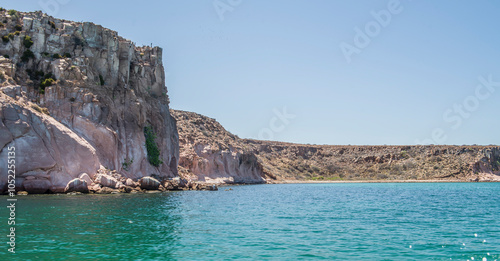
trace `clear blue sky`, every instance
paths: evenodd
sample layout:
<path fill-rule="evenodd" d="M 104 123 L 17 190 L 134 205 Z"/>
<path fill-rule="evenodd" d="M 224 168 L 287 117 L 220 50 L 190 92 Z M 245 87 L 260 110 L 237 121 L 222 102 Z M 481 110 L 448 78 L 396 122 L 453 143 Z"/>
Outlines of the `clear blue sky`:
<path fill-rule="evenodd" d="M 26 11 L 43 10 L 56 13 L 54 17 L 77 21 L 91 21 L 117 31 L 123 36 L 139 44 L 154 44 L 164 48 L 164 63 L 167 76 L 166 80 L 172 108 L 196 112 L 217 119 L 226 129 L 243 138 L 271 137 L 275 140 L 315 144 L 408 144 L 425 143 L 444 144 L 500 144 L 500 106 L 500 68 L 500 1 L 399 1 L 350 1 L 316 0 L 307 1 L 265 0 L 143 1 L 10 0 L 0 2 L 4 8 Z M 359 49 L 349 56 L 349 63 L 341 47 L 342 43 Z M 378 22 L 371 12 L 391 13 L 391 19 Z M 286 107 L 287 113 L 296 117 L 282 121 L 273 110 L 281 111 Z M 355 28 L 365 33 L 368 25 L 370 44 L 363 43 Z M 481 86 L 480 76 L 491 83 Z M 59 3 L 45 8 L 41 3 Z"/>

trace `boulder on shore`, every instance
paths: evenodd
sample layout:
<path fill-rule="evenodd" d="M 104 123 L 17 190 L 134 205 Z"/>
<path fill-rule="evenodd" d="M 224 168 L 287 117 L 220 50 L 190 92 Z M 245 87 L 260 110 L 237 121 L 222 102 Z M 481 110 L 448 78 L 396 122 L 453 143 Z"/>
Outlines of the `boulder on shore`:
<path fill-rule="evenodd" d="M 96 180 L 97 183 L 104 187 L 115 188 L 118 182 L 119 181 L 115 178 L 111 176 L 104 174 L 102 174 L 98 176 Z"/>
<path fill-rule="evenodd" d="M 84 179 L 76 178 L 70 181 L 69 181 L 64 190 L 65 193 L 74 192 L 89 193 L 88 184 Z"/>
<path fill-rule="evenodd" d="M 141 189 L 152 190 L 158 190 L 159 186 L 160 186 L 160 182 L 154 178 L 148 176 L 140 179 L 139 180 L 140 185 Z"/>
<path fill-rule="evenodd" d="M 128 178 L 127 178 L 124 184 L 127 186 L 133 187 L 137 186 L 136 181 L 135 183 L 132 179 Z"/>

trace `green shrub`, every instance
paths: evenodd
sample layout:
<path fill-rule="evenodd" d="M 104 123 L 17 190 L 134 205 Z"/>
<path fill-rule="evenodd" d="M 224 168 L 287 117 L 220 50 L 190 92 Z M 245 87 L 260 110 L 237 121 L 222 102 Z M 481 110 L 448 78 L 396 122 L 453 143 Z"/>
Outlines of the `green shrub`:
<path fill-rule="evenodd" d="M 31 37 L 29 36 L 25 36 L 23 43 L 26 48 L 30 48 L 34 43 L 31 39 Z"/>
<path fill-rule="evenodd" d="M 11 16 L 17 16 L 17 11 L 12 9 L 10 10 L 8 10 L 8 14 Z"/>
<path fill-rule="evenodd" d="M 65 58 L 71 58 L 72 57 L 70 53 L 64 53 L 63 56 Z"/>
<path fill-rule="evenodd" d="M 5 26 L 4 23 L 0 22 L 0 27 L 4 28 L 3 27 Z"/>
<path fill-rule="evenodd" d="M 6 9 L 2 7 L 0 7 L 0 12 L 2 12 L 6 11 Z"/>
<path fill-rule="evenodd" d="M 2 39 L 4 43 L 8 43 L 10 40 L 9 36 L 8 35 L 4 35 L 3 37 L 2 35 Z"/>
<path fill-rule="evenodd" d="M 20 31 L 16 31 L 15 30 L 14 35 L 18 36 L 16 35 L 20 35 Z"/>
<path fill-rule="evenodd" d="M 43 52 L 42 54 L 44 57 L 48 57 L 51 55 L 47 52 Z"/>
<path fill-rule="evenodd" d="M 56 81 L 52 78 L 47 78 L 49 79 L 44 79 L 40 84 L 40 89 L 45 90 L 45 88 L 51 86 Z"/>
<path fill-rule="evenodd" d="M 156 137 L 156 136 L 151 126 L 146 126 L 144 129 L 144 133 L 146 140 L 146 146 L 148 157 L 148 161 L 149 161 L 151 165 L 158 167 L 159 165 L 163 163 L 159 158 L 160 154 L 160 151 L 155 141 Z"/>
<path fill-rule="evenodd" d="M 22 25 L 18 24 L 16 25 L 15 26 L 15 30 L 18 31 L 22 31 L 23 28 Z"/>
<path fill-rule="evenodd" d="M 3 56 L 3 57 L 9 59 L 10 57 L 10 56 L 6 54 L 4 55 Z"/>
<path fill-rule="evenodd" d="M 126 158 L 124 162 L 122 164 L 123 169 L 127 171 L 128 171 L 130 167 L 133 162 L 133 158 L 131 159 Z"/>
<path fill-rule="evenodd" d="M 27 62 L 31 59 L 34 58 L 34 53 L 30 50 L 29 49 L 25 51 L 22 56 L 21 59 L 23 62 Z"/>
<path fill-rule="evenodd" d="M 9 33 L 8 36 L 10 39 L 13 39 L 15 35 L 15 33 Z"/>
<path fill-rule="evenodd" d="M 53 54 L 52 58 L 59 59 L 63 57 L 59 54 Z"/>
<path fill-rule="evenodd" d="M 48 24 L 54 29 L 56 29 L 56 26 L 54 22 L 52 21 L 48 21 Z"/>
<path fill-rule="evenodd" d="M 100 86 L 101 85 L 102 87 L 105 83 L 105 82 L 102 75 L 99 75 Z"/>

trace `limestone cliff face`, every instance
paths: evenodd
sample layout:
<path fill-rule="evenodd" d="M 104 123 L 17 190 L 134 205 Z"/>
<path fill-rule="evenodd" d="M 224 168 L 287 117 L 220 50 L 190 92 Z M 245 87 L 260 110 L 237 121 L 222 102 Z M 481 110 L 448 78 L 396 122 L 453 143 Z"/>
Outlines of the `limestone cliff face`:
<path fill-rule="evenodd" d="M 343 146 L 311 145 L 241 139 L 226 131 L 216 120 L 194 113 L 172 110 L 172 114 L 177 120 L 181 148 L 179 166 L 182 174 L 193 179 L 212 182 L 260 182 L 265 181 L 269 183 L 291 180 L 429 180 L 436 179 L 470 181 L 500 181 L 500 147 L 496 146 Z"/>
<path fill-rule="evenodd" d="M 170 114 L 162 60 L 162 50 L 158 47 L 137 47 L 130 41 L 119 36 L 116 32 L 91 23 L 79 23 L 55 19 L 40 12 L 11 14 L 2 10 L 0 17 L 4 22 L 0 30 L 0 36 L 6 36 L 0 43 L 0 67 L 0 85 L 10 89 L 19 85 L 18 93 L 2 99 L 2 112 L 17 102 L 15 109 L 21 120 L 21 124 L 34 125 L 30 107 L 34 104 L 47 110 L 47 115 L 38 115 L 52 121 L 35 121 L 37 125 L 48 127 L 49 122 L 60 122 L 50 129 L 65 129 L 64 133 L 72 132 L 71 137 L 95 154 L 89 163 L 88 156 L 72 146 L 43 142 L 47 152 L 55 160 L 48 164 L 34 165 L 28 169 L 18 171 L 20 187 L 28 175 L 32 179 L 47 178 L 52 187 L 63 188 L 69 180 L 84 172 L 92 176 L 101 168 L 116 170 L 123 175 L 135 179 L 153 174 L 160 177 L 176 177 L 179 151 L 176 125 Z M 144 127 L 151 127 L 156 137 L 155 141 L 160 151 L 158 168 L 148 162 Z M 22 142 L 26 135 L 36 137 L 35 133 L 29 131 L 18 137 L 9 129 L 13 139 L 0 147 L 2 154 L 7 146 L 15 144 L 17 152 L 25 154 L 31 153 L 32 145 Z M 52 150 L 57 150 L 88 166 L 69 168 L 66 164 L 77 164 L 60 161 Z M 47 135 L 43 137 L 38 133 L 38 139 L 58 140 L 59 136 Z M 26 159 L 20 159 L 19 166 L 24 165 Z M 3 179 L 5 168 L 0 164 Z"/>
<path fill-rule="evenodd" d="M 247 146 L 236 136 L 228 132 L 215 120 L 195 113 L 176 110 L 170 110 L 176 120 L 179 132 L 180 152 L 179 166 L 180 174 L 189 179 L 199 181 L 211 183 L 264 183 L 267 177 L 263 172 L 260 164 L 252 148 Z"/>

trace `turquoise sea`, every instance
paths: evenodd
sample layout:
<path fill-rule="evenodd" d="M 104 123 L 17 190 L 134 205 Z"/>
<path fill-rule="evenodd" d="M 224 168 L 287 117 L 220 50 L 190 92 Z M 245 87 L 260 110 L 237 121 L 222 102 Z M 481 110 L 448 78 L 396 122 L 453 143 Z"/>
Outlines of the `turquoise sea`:
<path fill-rule="evenodd" d="M 347 184 L 288 184 L 221 187 L 217 192 L 187 191 L 153 194 L 81 195 L 40 195 L 18 196 L 16 212 L 16 254 L 9 253 L 7 244 L 3 243 L 0 260 L 227 260 L 231 259 L 262 260 L 470 260 L 500 260 L 500 183 L 351 183 Z M 5 241 L 8 228 L 6 207 L 2 207 L 0 227 Z M 7 197 L 0 197 L 7 207 Z"/>

